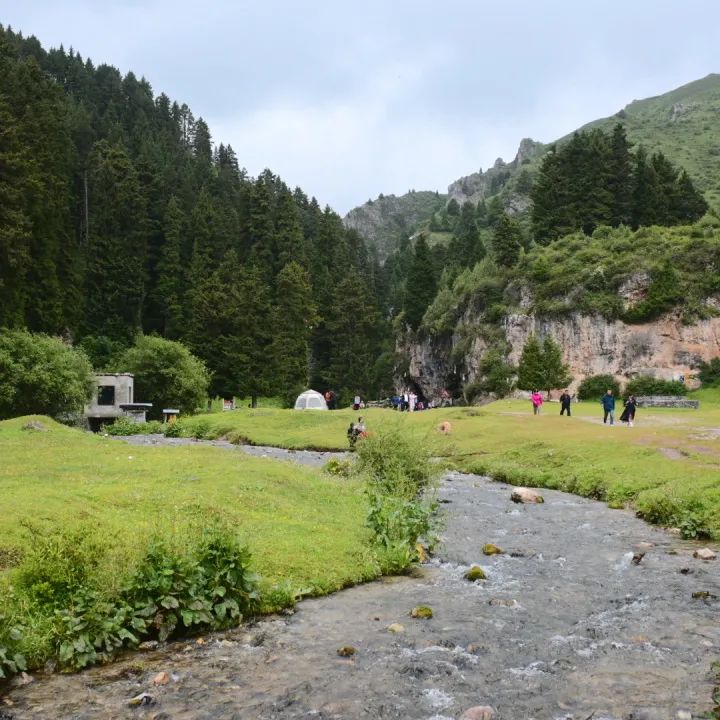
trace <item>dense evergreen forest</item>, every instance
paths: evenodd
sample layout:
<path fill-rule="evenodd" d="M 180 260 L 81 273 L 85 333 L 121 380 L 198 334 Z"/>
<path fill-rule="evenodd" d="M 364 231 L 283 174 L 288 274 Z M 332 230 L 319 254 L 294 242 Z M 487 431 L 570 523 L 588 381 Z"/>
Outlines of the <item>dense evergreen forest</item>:
<path fill-rule="evenodd" d="M 377 259 L 357 233 L 344 228 L 338 215 L 266 170 L 257 179 L 248 176 L 229 144 L 214 144 L 208 125 L 188 108 L 163 94 L 155 95 L 149 83 L 130 72 L 123 77 L 115 67 L 94 64 L 71 49 L 44 50 L 38 41 L 0 26 L 0 327 L 20 327 L 63 336 L 85 348 L 97 368 L 108 367 L 139 331 L 185 342 L 213 373 L 212 392 L 223 395 L 288 394 L 307 386 L 376 395 L 388 389 L 392 373 L 392 357 L 383 276 Z"/>

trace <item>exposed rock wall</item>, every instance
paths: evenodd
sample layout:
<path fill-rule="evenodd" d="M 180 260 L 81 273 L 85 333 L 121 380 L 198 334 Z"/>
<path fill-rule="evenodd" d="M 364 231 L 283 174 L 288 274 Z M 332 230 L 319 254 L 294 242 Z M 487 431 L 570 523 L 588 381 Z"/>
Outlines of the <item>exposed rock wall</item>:
<path fill-rule="evenodd" d="M 516 366 L 525 343 L 532 332 L 542 339 L 549 334 L 559 343 L 574 378 L 573 390 L 586 375 L 611 374 L 621 381 L 639 375 L 651 375 L 662 379 L 693 378 L 700 362 L 720 356 L 720 317 L 685 326 L 676 315 L 669 315 L 650 323 L 631 325 L 597 316 L 588 316 L 577 313 L 563 318 L 554 318 L 517 314 L 509 316 L 503 324 L 505 336 L 512 349 L 509 358 Z M 450 343 L 426 341 L 409 345 L 406 349 L 410 360 L 410 374 L 425 394 L 431 397 L 438 395 L 452 369 L 450 362 L 453 346 L 459 341 L 456 335 Z M 482 337 L 475 337 L 465 358 L 465 381 L 472 380 L 477 373 L 479 361 L 488 346 Z"/>

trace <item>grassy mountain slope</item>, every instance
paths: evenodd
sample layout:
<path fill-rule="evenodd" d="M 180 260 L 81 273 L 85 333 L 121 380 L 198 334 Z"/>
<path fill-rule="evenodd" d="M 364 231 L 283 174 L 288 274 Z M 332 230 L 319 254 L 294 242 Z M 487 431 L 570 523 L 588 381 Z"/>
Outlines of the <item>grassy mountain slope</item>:
<path fill-rule="evenodd" d="M 356 230 L 362 234 L 369 244 L 376 246 L 381 261 L 397 248 L 400 240 L 412 234 L 416 227 L 445 205 L 448 196 L 432 191 L 411 191 L 401 196 L 390 195 L 386 196 L 381 194 L 376 200 L 370 200 L 363 205 L 350 211 L 344 219 L 345 226 Z"/>
<path fill-rule="evenodd" d="M 683 167 L 703 193 L 712 208 L 720 208 L 720 74 L 711 74 L 703 78 L 682 86 L 662 95 L 632 102 L 616 114 L 590 122 L 579 130 L 598 127 L 608 131 L 618 122 L 624 123 L 630 143 L 644 145 L 649 152 L 662 151 L 675 165 Z M 517 156 L 508 164 L 499 159 L 492 168 L 462 177 L 449 186 L 447 199 L 454 198 L 460 203 L 469 200 L 474 203 L 498 196 L 508 213 L 525 216 L 529 208 L 528 193 L 548 146 L 525 138 L 520 144 Z M 412 208 L 412 213 L 406 212 L 404 204 L 397 202 L 392 214 L 374 213 L 371 229 L 374 237 L 386 237 L 401 230 L 409 234 L 426 223 L 436 208 L 431 204 L 424 208 L 416 203 Z M 367 208 L 367 204 L 347 214 L 346 223 L 362 232 L 366 232 L 364 228 L 349 221 Z M 562 143 L 571 138 L 571 133 L 554 142 Z M 429 193 L 416 192 L 416 196 L 425 196 Z"/>

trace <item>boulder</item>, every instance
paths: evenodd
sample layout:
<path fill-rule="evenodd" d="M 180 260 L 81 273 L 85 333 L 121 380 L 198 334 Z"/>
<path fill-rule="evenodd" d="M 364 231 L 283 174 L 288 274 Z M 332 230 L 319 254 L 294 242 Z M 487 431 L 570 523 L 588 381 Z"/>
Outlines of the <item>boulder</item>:
<path fill-rule="evenodd" d="M 152 682 L 155 685 L 165 685 L 169 683 L 170 677 L 168 673 L 164 671 L 158 673 L 153 677 Z"/>
<path fill-rule="evenodd" d="M 483 546 L 482 551 L 484 555 L 490 556 L 498 554 L 502 554 L 504 551 L 497 546 L 491 543 L 488 543 Z"/>
<path fill-rule="evenodd" d="M 708 548 L 697 549 L 693 554 L 693 557 L 703 560 L 712 560 L 716 558 L 716 553 Z"/>
<path fill-rule="evenodd" d="M 483 569 L 480 566 L 474 565 L 469 568 L 469 569 L 464 575 L 465 579 L 472 582 L 479 580 L 485 580 L 487 577 Z"/>
<path fill-rule="evenodd" d="M 535 503 L 537 504 L 544 503 L 544 499 L 536 490 L 523 487 L 521 487 L 514 490 L 511 495 L 511 501 L 518 503 L 528 503 L 530 504 Z"/>
<path fill-rule="evenodd" d="M 337 654 L 341 657 L 350 657 L 356 654 L 357 651 L 355 647 L 347 645 L 349 646 L 342 646 L 337 650 Z"/>
<path fill-rule="evenodd" d="M 405 632 L 405 628 L 402 624 L 398 623 L 393 623 L 386 629 L 390 632 L 396 634 Z"/>
<path fill-rule="evenodd" d="M 493 720 L 495 717 L 495 710 L 491 707 L 486 705 L 484 706 L 476 706 L 469 708 L 460 716 L 460 720 Z"/>
<path fill-rule="evenodd" d="M 421 619 L 429 619 L 433 617 L 433 612 L 431 608 L 427 606 L 420 605 L 413 608 L 410 613 L 411 617 Z"/>

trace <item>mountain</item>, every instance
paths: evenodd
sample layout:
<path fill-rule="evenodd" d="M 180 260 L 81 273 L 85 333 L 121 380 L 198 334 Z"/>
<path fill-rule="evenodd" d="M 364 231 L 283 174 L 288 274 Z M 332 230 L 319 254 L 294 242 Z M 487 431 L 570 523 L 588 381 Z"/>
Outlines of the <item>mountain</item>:
<path fill-rule="evenodd" d="M 577 130 L 600 128 L 608 132 L 617 123 L 623 123 L 630 142 L 635 145 L 643 145 L 650 154 L 659 150 L 674 164 L 685 169 L 712 207 L 720 208 L 720 74 L 714 73 L 661 95 L 641 100 L 635 100 L 614 114 L 588 123 Z M 565 143 L 572 137 L 572 133 L 546 144 L 527 138 L 522 140 L 515 158 L 510 163 L 498 158 L 491 168 L 464 176 L 449 185 L 447 200 L 455 199 L 461 206 L 466 200 L 475 203 L 498 197 L 509 214 L 523 217 L 530 208 L 529 194 L 544 154 L 551 145 Z M 427 222 L 435 211 L 430 205 L 424 218 L 422 205 L 414 205 L 411 212 L 406 212 L 404 204 L 398 203 L 390 217 L 377 212 L 368 228 L 374 237 L 387 238 L 392 242 L 401 230 L 410 235 Z M 367 204 L 350 212 L 344 221 L 364 233 L 350 218 L 363 217 Z M 428 193 L 416 192 L 419 197 Z"/>
<path fill-rule="evenodd" d="M 380 260 L 384 261 L 388 255 L 398 247 L 401 240 L 412 234 L 417 226 L 442 208 L 448 200 L 447 196 L 437 192 L 412 190 L 403 196 L 381 195 L 375 200 L 370 200 L 361 206 L 350 211 L 343 220 L 346 227 L 357 230 L 369 244 L 375 246 Z"/>

